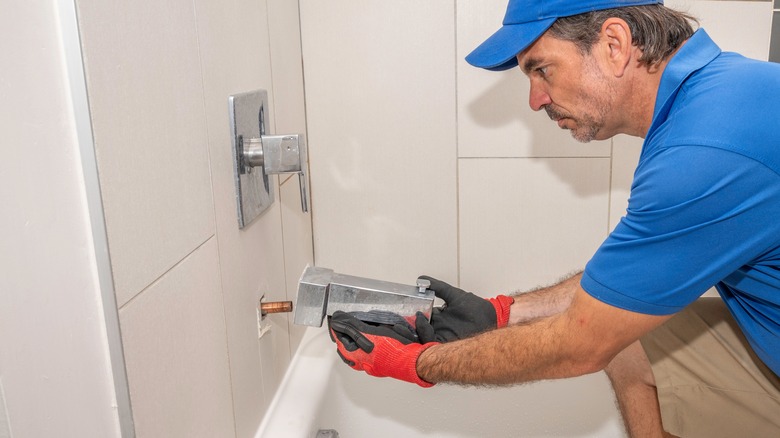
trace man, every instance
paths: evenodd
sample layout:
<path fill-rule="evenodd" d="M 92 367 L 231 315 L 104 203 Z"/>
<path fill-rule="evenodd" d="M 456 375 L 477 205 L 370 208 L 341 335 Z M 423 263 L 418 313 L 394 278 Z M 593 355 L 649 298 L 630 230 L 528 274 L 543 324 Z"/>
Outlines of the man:
<path fill-rule="evenodd" d="M 621 133 L 645 138 L 626 215 L 589 262 L 583 272 L 556 285 L 535 292 L 485 300 L 433 279 L 431 287 L 448 305 L 434 311 L 430 323 L 418 317 L 416 331 L 403 326 L 373 326 L 341 312 L 333 315 L 330 323 L 340 356 L 352 367 L 376 376 L 388 376 L 427 386 L 440 382 L 499 385 L 583 375 L 604 369 L 612 381 L 628 433 L 632 436 L 780 436 L 780 249 L 780 66 L 721 52 L 704 30 L 693 31 L 688 17 L 652 0 L 510 0 L 502 27 L 466 58 L 473 66 L 500 71 L 517 66 L 530 78 L 530 106 L 542 110 L 580 141 L 606 139 Z M 697 299 L 714 284 L 722 297 Z"/>

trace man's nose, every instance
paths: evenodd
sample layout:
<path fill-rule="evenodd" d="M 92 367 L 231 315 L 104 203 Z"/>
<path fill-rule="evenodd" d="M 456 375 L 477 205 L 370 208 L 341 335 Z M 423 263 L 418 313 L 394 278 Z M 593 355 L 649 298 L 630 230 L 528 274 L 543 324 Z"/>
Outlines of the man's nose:
<path fill-rule="evenodd" d="M 537 111 L 541 110 L 544 106 L 552 103 L 551 99 L 549 95 L 543 87 L 536 85 L 532 82 L 529 94 L 529 104 L 533 111 Z"/>

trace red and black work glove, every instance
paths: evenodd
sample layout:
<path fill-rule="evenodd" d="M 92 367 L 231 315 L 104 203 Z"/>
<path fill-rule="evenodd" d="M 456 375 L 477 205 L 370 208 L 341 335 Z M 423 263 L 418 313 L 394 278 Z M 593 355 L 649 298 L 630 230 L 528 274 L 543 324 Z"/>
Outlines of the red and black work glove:
<path fill-rule="evenodd" d="M 508 324 L 510 308 L 515 299 L 504 295 L 499 295 L 494 298 L 486 299 L 452 286 L 444 282 L 428 276 L 422 276 L 418 278 L 430 281 L 429 289 L 433 290 L 436 296 L 446 301 L 444 306 L 434 308 L 429 322 L 422 314 L 418 314 L 416 321 L 416 329 L 420 343 L 433 342 L 447 342 L 472 336 L 485 331 L 503 327 Z"/>
<path fill-rule="evenodd" d="M 418 375 L 416 369 L 417 359 L 424 350 L 436 344 L 432 343 L 421 344 L 414 341 L 417 337 L 409 324 L 381 325 L 376 325 L 359 320 L 355 316 L 337 310 L 328 321 L 332 339 L 337 344 L 337 351 L 342 360 L 355 370 L 362 370 L 370 375 L 378 377 L 389 377 L 417 384 L 423 387 L 430 387 L 434 384 L 422 380 Z"/>

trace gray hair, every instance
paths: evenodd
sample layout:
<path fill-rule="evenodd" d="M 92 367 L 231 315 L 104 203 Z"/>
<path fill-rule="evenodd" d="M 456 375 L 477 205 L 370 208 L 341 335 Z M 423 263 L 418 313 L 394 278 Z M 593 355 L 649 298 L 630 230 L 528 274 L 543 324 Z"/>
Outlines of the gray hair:
<path fill-rule="evenodd" d="M 694 32 L 693 23 L 698 24 L 698 20 L 690 15 L 667 8 L 660 4 L 618 8 L 595 11 L 557 19 L 549 30 L 551 36 L 560 39 L 573 42 L 583 54 L 589 54 L 593 46 L 598 40 L 602 25 L 608 18 L 615 17 L 625 20 L 630 29 L 634 45 L 643 51 L 638 62 L 651 66 L 658 64 L 667 58 L 689 38 Z"/>

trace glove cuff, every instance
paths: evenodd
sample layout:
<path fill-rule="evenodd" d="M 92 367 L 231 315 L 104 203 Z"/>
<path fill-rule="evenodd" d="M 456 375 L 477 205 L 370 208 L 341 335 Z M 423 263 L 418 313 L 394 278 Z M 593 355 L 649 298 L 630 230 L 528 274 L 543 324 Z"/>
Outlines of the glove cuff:
<path fill-rule="evenodd" d="M 501 328 L 508 325 L 510 310 L 511 305 L 514 303 L 514 298 L 504 295 L 499 295 L 494 298 L 490 298 L 488 301 L 493 305 L 496 311 L 497 324 L 497 328 Z"/>
<path fill-rule="evenodd" d="M 424 388 L 434 387 L 435 383 L 428 382 L 420 378 L 417 372 L 416 365 L 420 355 L 427 349 L 440 343 L 436 342 L 430 342 L 422 345 L 415 350 L 413 360 L 407 361 L 405 368 L 402 372 L 406 377 L 401 377 L 401 379 L 418 385 Z"/>

